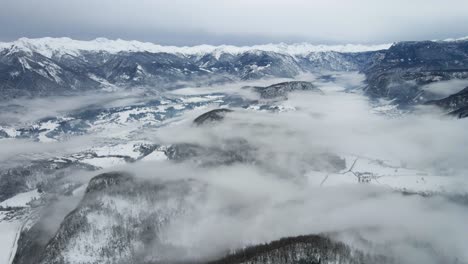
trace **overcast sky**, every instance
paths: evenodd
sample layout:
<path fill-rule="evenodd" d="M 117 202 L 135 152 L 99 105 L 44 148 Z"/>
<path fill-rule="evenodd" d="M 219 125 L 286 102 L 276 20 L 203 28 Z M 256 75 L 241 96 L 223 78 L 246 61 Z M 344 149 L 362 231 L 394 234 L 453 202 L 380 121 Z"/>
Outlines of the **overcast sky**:
<path fill-rule="evenodd" d="M 276 42 L 349 43 L 384 43 L 405 40 L 441 39 L 468 36 L 468 0 L 281 0 L 97 0 L 1 0 L 0 19 L 0 40 L 8 41 L 23 37 L 65 36 L 77 39 L 92 39 L 99 37 L 130 39 L 175 45 L 220 44 L 249 45 Z"/>

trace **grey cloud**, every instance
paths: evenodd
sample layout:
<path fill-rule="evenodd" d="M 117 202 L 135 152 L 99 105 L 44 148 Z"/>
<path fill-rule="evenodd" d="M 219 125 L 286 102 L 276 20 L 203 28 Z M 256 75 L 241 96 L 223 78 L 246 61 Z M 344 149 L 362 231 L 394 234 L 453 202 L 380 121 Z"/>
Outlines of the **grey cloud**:
<path fill-rule="evenodd" d="M 354 0 L 310 1 L 301 0 L 281 1 L 269 1 L 263 0 L 217 1 L 213 0 L 191 1 L 187 0 L 175 1 L 160 0 L 152 1 L 145 0 L 133 1 L 126 0 L 116 1 L 105 0 L 101 1 L 51 0 L 38 1 L 24 0 L 8 0 L 3 3 L 0 12 L 0 39 L 11 40 L 19 37 L 64 36 L 81 39 L 89 39 L 99 37 L 134 39 L 156 42 L 163 44 L 190 45 L 205 43 L 210 44 L 231 44 L 244 45 L 269 42 L 296 42 L 300 41 L 336 43 L 341 42 L 365 43 L 386 42 L 405 40 L 438 39 L 468 35 L 468 30 L 463 25 L 467 25 L 468 2 L 461 0 L 451 0 L 442 2 L 434 0 L 425 1 L 419 0 L 409 2 L 401 0 L 389 1 Z"/>

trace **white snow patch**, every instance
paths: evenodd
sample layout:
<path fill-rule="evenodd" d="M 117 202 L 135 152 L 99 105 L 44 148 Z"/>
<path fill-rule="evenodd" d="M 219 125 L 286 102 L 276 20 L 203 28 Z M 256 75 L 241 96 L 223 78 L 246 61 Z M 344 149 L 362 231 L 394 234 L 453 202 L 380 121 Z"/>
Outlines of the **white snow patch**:
<path fill-rule="evenodd" d="M 143 158 L 142 161 L 158 161 L 167 160 L 167 156 L 162 151 L 158 151 L 156 150 L 151 153 Z"/>
<path fill-rule="evenodd" d="M 87 164 L 89 164 L 96 167 L 103 168 L 109 168 L 115 166 L 121 165 L 126 163 L 124 159 L 123 158 L 111 157 L 103 157 L 99 158 L 97 157 L 95 158 L 86 158 L 81 160 L 80 162 Z"/>
<path fill-rule="evenodd" d="M 17 195 L 2 202 L 0 204 L 1 207 L 27 207 L 29 202 L 40 198 L 40 194 L 37 189 L 31 191 L 23 193 L 17 194 Z"/>
<path fill-rule="evenodd" d="M 8 221 L 4 219 L 5 212 L 0 211 L 0 232 L 1 236 L 0 241 L 0 264 L 10 264 L 12 261 L 12 257 L 16 251 L 16 242 L 18 238 L 21 227 L 21 221 L 17 219 Z"/>
<path fill-rule="evenodd" d="M 464 36 L 466 37 L 456 38 L 449 38 L 442 40 L 448 42 L 464 41 L 468 41 L 468 36 Z"/>
<path fill-rule="evenodd" d="M 12 71 L 14 72 L 10 72 L 10 76 L 14 78 L 15 77 L 19 76 L 20 72 L 18 71 Z"/>
<path fill-rule="evenodd" d="M 56 140 L 52 138 L 47 137 L 46 135 L 50 132 L 54 130 L 61 125 L 57 124 L 59 123 L 49 120 L 49 121 L 41 123 L 32 127 L 43 131 L 38 134 L 38 138 L 40 142 L 55 142 Z"/>
<path fill-rule="evenodd" d="M 128 156 L 137 159 L 141 154 L 140 152 L 136 150 L 135 143 L 136 142 L 127 142 L 129 143 L 113 145 L 92 148 L 91 150 L 99 156 L 119 155 L 124 156 Z"/>
<path fill-rule="evenodd" d="M 32 68 L 27 61 L 26 58 L 21 57 L 17 59 L 19 60 L 19 61 L 22 66 L 24 72 L 25 69 L 32 70 Z"/>
<path fill-rule="evenodd" d="M 20 135 L 20 134 L 15 128 L 11 127 L 1 127 L 0 125 L 0 130 L 4 131 L 9 137 L 15 137 Z"/>

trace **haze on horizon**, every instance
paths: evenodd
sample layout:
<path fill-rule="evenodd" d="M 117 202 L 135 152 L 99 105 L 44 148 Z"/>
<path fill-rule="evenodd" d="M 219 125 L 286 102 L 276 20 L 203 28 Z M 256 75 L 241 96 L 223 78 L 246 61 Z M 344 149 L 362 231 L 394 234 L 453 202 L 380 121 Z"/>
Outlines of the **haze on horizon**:
<path fill-rule="evenodd" d="M 89 0 L 45 0 L 41 1 L 21 0 L 4 0 L 0 12 L 0 41 L 10 41 L 23 37 L 68 37 L 76 39 L 86 40 L 102 37 L 113 39 L 119 38 L 152 42 L 165 45 L 229 44 L 234 45 L 247 45 L 284 42 L 308 42 L 316 44 L 367 43 L 376 44 L 407 40 L 427 40 L 464 37 L 468 35 L 468 1 L 464 0 L 414 0 L 410 1 L 400 0 L 389 1 L 383 0 L 295 0 L 283 1 L 249 0 L 224 1 L 214 0 L 181 0 L 177 1 L 161 0 L 103 0 L 99 1 Z"/>

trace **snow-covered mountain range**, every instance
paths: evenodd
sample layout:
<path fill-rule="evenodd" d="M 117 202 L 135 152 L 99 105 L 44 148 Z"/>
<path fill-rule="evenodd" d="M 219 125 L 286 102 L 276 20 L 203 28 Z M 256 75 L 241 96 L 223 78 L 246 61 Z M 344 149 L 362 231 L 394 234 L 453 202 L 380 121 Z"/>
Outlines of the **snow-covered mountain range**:
<path fill-rule="evenodd" d="M 200 85 L 264 78 L 281 77 L 291 78 L 303 73 L 325 70 L 353 71 L 362 69 L 364 65 L 370 62 L 371 52 L 387 48 L 391 45 L 379 45 L 373 46 L 353 45 L 333 46 L 302 44 L 274 44 L 248 47 L 220 46 L 171 47 L 133 41 L 99 39 L 92 41 L 80 41 L 63 38 L 44 38 L 40 39 L 22 39 L 9 43 L 0 43 L 0 89 L 4 99 L 25 96 L 41 96 L 76 93 L 81 91 L 112 90 L 140 86 L 147 86 L 159 89 L 180 87 L 180 82 L 191 82 Z"/>
<path fill-rule="evenodd" d="M 165 53 L 202 56 L 208 54 L 217 54 L 217 57 L 224 53 L 235 55 L 246 52 L 257 51 L 262 51 L 273 52 L 288 55 L 306 55 L 311 53 L 332 51 L 344 53 L 349 53 L 373 51 L 388 49 L 392 44 L 370 45 L 349 44 L 343 45 L 315 45 L 307 43 L 289 44 L 270 44 L 250 46 L 239 46 L 223 45 L 219 46 L 205 45 L 180 47 L 174 46 L 164 46 L 146 42 L 120 40 L 122 39 L 112 40 L 101 38 L 89 41 L 74 40 L 69 38 L 38 38 L 36 39 L 22 38 L 12 42 L 0 42 L 0 49 L 13 49 L 29 52 L 36 52 L 46 57 L 50 58 L 67 54 L 77 56 L 82 52 L 106 52 L 114 54 L 121 52 L 136 52 Z"/>

